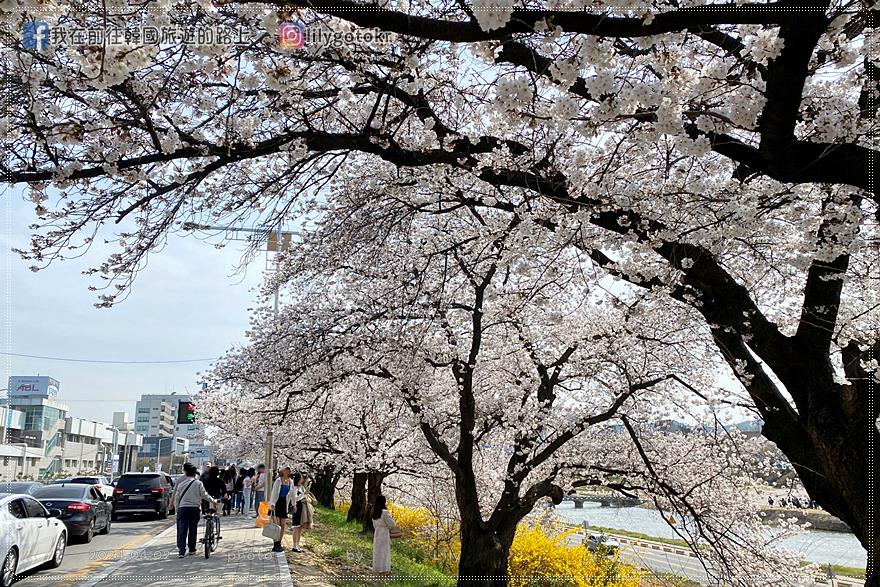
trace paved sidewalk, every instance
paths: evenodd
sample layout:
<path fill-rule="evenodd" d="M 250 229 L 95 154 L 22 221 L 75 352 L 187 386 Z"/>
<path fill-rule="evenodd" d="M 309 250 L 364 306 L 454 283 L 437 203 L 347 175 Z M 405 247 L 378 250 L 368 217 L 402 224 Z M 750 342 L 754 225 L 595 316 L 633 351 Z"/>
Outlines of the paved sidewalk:
<path fill-rule="evenodd" d="M 38 583 L 60 587 L 70 585 L 80 587 L 109 587 L 135 584 L 145 586 L 165 587 L 214 586 L 269 584 L 281 587 L 293 587 L 285 553 L 271 553 L 272 542 L 261 535 L 261 529 L 255 528 L 255 521 L 251 516 L 235 516 L 221 517 L 221 539 L 216 551 L 206 561 L 201 543 L 196 555 L 179 560 L 176 547 L 176 529 L 173 525 L 137 547 L 121 551 L 105 551 L 96 553 L 101 561 L 92 563 L 76 573 L 63 575 L 41 572 L 26 578 L 24 584 Z M 199 527 L 199 539 L 203 533 L 203 526 Z"/>

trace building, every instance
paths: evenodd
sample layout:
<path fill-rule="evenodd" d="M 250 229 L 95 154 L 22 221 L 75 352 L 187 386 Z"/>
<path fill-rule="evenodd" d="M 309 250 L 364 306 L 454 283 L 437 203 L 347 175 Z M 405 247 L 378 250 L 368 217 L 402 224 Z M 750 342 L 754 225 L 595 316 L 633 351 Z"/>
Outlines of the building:
<path fill-rule="evenodd" d="M 171 393 L 169 394 L 144 394 L 136 404 L 135 423 L 135 432 L 144 436 L 144 449 L 141 454 L 142 459 L 147 454 L 151 454 L 154 462 L 165 462 L 165 447 L 175 446 L 178 452 L 184 450 L 186 458 L 198 466 L 212 459 L 212 451 L 210 445 L 205 439 L 204 426 L 197 423 L 178 423 L 178 414 L 181 404 L 187 405 L 193 399 L 188 395 Z M 161 451 L 157 450 L 159 443 L 156 438 L 171 438 L 173 444 L 167 445 L 163 444 Z M 180 438 L 186 441 L 186 448 L 181 450 Z M 147 443 L 151 448 L 147 452 Z"/>
<path fill-rule="evenodd" d="M 171 437 L 175 435 L 177 405 L 161 396 L 144 395 L 136 404 L 135 417 L 135 432 L 147 436 Z"/>
<path fill-rule="evenodd" d="M 9 397 L 3 400 L 0 421 L 4 426 L 5 443 L 0 446 L 0 463 L 15 460 L 15 464 L 0 465 L 0 475 L 7 479 L 20 477 L 42 479 L 83 473 L 112 474 L 122 471 L 134 470 L 138 448 L 143 444 L 143 437 L 131 431 L 121 431 L 110 424 L 77 418 L 69 415 L 69 408 L 58 399 L 60 383 L 51 377 L 41 376 L 14 376 L 9 379 Z"/>

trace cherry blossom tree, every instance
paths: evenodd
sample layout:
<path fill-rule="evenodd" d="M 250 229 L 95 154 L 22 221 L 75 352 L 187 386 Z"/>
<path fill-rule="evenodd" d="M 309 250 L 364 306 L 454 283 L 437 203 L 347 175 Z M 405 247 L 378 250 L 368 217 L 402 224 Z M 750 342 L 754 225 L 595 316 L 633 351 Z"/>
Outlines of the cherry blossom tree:
<path fill-rule="evenodd" d="M 505 584 L 508 552 L 517 526 L 545 497 L 557 502 L 585 474 L 615 488 L 635 490 L 635 486 L 606 483 L 606 476 L 622 474 L 598 448 L 607 438 L 594 427 L 628 412 L 633 418 L 648 419 L 671 413 L 668 401 L 707 403 L 712 379 L 710 345 L 693 341 L 693 328 L 670 325 L 649 309 L 654 303 L 669 304 L 667 297 L 631 287 L 612 295 L 597 285 L 590 257 L 527 219 L 511 219 L 504 211 L 463 209 L 438 214 L 347 198 L 323 203 L 327 215 L 283 263 L 281 272 L 265 286 L 268 292 L 282 285 L 291 297 L 276 316 L 265 313 L 251 331 L 252 345 L 232 353 L 214 372 L 220 378 L 281 391 L 264 399 L 282 407 L 290 435 L 301 439 L 290 448 L 309 450 L 306 438 L 323 436 L 322 451 L 331 446 L 367 463 L 379 453 L 386 456 L 366 469 L 382 476 L 396 469 L 416 474 L 427 465 L 447 467 L 451 475 L 463 540 L 458 573 L 464 583 Z M 752 546 L 765 544 L 759 524 L 741 531 L 705 529 L 693 539 L 714 538 L 717 554 L 727 547 L 742 550 L 734 538 Z M 398 430 L 419 432 L 420 441 L 378 450 L 361 435 L 370 429 L 376 438 L 401 438 Z M 712 573 L 735 585 L 749 555 L 731 556 L 730 561 L 710 566 Z M 776 561 L 768 573 L 779 578 L 783 559 L 766 554 L 759 562 Z M 642 461 L 634 458 L 629 470 L 641 475 Z M 368 450 L 343 450 L 353 439 Z M 651 457 L 648 465 L 669 466 L 662 457 Z M 365 426 L 364 404 L 377 422 Z M 683 489 L 678 503 L 691 504 Z M 692 481 L 682 475 L 679 488 Z M 674 463 L 681 451 L 669 451 Z"/>
<path fill-rule="evenodd" d="M 12 183 L 26 184 L 38 217 L 31 246 L 20 252 L 37 267 L 80 252 L 96 238 L 115 239 L 120 250 L 89 272 L 98 279 L 99 303 L 110 306 L 169 233 L 209 223 L 246 221 L 269 227 L 290 216 L 296 202 L 308 205 L 323 191 L 358 180 L 419 204 L 507 212 L 511 222 L 528 210 L 533 225 L 580 250 L 610 277 L 667 297 L 701 319 L 711 340 L 764 422 L 763 434 L 786 454 L 812 498 L 849 525 L 870 554 L 866 584 L 877 586 L 877 483 L 865 473 L 876 467 L 878 409 L 871 392 L 877 378 L 878 326 L 875 252 L 878 203 L 875 142 L 877 118 L 876 10 L 853 1 L 688 4 L 667 2 L 587 4 L 527 2 L 516 8 L 489 2 L 384 3 L 368 9 L 349 1 L 172 5 L 168 2 L 109 3 L 99 11 L 43 3 L 39 19 L 71 26 L 91 23 L 242 27 L 253 42 L 194 46 L 179 44 L 26 49 L 16 38 L 21 23 L 35 15 L 7 0 L 5 89 L 14 99 L 0 126 L 7 136 L 1 172 Z M 344 34 L 374 27 L 393 34 L 389 40 L 281 51 L 276 38 L 278 23 L 286 19 Z M 108 236 L 107 222 L 121 225 L 119 236 Z"/>

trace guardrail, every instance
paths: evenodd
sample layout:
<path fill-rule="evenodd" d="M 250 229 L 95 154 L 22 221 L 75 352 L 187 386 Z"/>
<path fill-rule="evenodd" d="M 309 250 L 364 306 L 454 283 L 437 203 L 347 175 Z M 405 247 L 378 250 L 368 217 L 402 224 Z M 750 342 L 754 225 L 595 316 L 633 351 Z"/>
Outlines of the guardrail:
<path fill-rule="evenodd" d="M 643 539 L 636 538 L 605 531 L 601 531 L 601 533 L 612 536 L 622 544 L 628 544 L 638 546 L 643 548 L 685 556 L 692 558 L 699 558 L 691 549 L 665 543 Z M 864 580 L 852 577 L 845 576 L 841 576 L 831 579 L 824 576 L 813 576 L 814 582 L 831 587 L 862 587 Z M 586 536 L 586 532 L 582 525 L 566 524 L 564 526 L 577 530 L 577 533 Z"/>

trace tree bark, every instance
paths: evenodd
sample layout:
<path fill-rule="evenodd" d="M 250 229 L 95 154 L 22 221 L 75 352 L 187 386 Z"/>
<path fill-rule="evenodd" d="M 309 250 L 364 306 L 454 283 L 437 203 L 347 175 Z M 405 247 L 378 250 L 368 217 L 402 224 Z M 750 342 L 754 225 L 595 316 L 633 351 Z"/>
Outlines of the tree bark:
<path fill-rule="evenodd" d="M 362 531 L 367 534 L 372 534 L 374 530 L 372 522 L 371 512 L 376 499 L 381 494 L 383 479 L 388 475 L 380 472 L 371 472 L 367 474 L 367 503 L 366 514 L 362 521 Z"/>
<path fill-rule="evenodd" d="M 359 472 L 354 474 L 352 484 L 351 504 L 347 516 L 347 522 L 356 521 L 362 523 L 367 514 L 367 498 L 366 494 L 367 474 Z"/>
<path fill-rule="evenodd" d="M 316 470 L 314 477 L 314 482 L 311 487 L 314 494 L 320 505 L 331 509 L 335 509 L 335 490 L 340 476 L 332 465 L 326 465 Z"/>
<path fill-rule="evenodd" d="M 461 524 L 461 551 L 459 563 L 457 585 L 461 587 L 489 586 L 496 587 L 508 585 L 508 559 L 515 532 L 516 523 L 502 525 L 503 530 L 497 530 L 487 525 L 480 519 L 463 518 Z"/>

